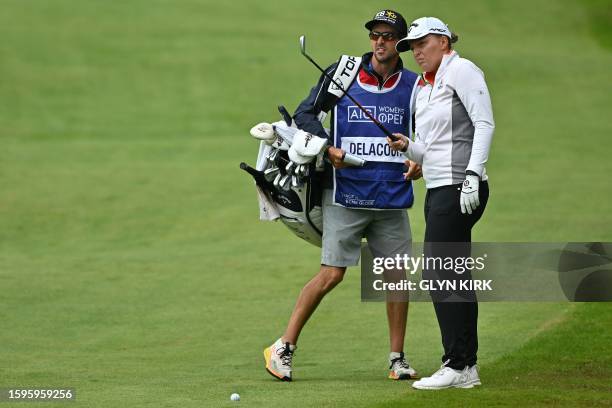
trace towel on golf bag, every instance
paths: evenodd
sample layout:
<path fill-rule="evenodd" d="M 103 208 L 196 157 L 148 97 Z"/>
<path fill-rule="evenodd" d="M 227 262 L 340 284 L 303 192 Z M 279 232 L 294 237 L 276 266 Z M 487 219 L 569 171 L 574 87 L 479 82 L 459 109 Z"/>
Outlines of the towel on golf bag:
<path fill-rule="evenodd" d="M 258 201 L 260 213 L 260 220 L 267 221 L 272 221 L 276 220 L 281 216 L 274 202 L 266 192 L 256 183 L 256 189 L 258 196 Z M 257 158 L 256 169 L 259 171 L 263 171 L 267 166 L 267 162 L 266 158 L 270 153 L 273 147 L 263 141 L 260 144 L 259 152 Z"/>
<path fill-rule="evenodd" d="M 254 178 L 258 194 L 260 210 L 260 220 L 273 220 L 280 219 L 295 235 L 316 246 L 321 247 L 322 243 L 322 229 L 323 223 L 321 202 L 322 198 L 321 179 L 322 173 L 314 171 L 315 163 L 311 163 L 312 168 L 309 174 L 298 187 L 291 186 L 287 190 L 275 185 L 264 177 L 264 171 L 252 168 L 245 163 L 241 163 L 241 168 L 249 173 Z M 287 151 L 281 151 L 277 158 L 282 168 L 282 163 L 288 163 Z M 260 152 L 267 150 L 260 146 Z"/>

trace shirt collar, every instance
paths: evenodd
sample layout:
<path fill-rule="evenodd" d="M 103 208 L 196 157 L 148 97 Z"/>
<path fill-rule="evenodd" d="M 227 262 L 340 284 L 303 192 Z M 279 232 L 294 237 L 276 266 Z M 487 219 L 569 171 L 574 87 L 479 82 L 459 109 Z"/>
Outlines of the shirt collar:
<path fill-rule="evenodd" d="M 383 79 L 379 74 L 375 72 L 372 66 L 372 62 L 373 52 L 367 52 L 362 57 L 362 69 L 366 71 L 369 74 L 377 78 L 379 83 L 383 83 Z M 392 74 L 391 75 L 395 74 L 403 69 L 403 62 L 400 56 Z"/>
<path fill-rule="evenodd" d="M 459 57 L 457 51 L 452 50 L 443 56 L 442 60 L 438 69 L 435 73 L 425 72 L 421 74 L 421 77 L 425 83 L 432 84 L 435 82 L 435 78 L 438 77 L 444 73 L 448 66 L 451 61 Z"/>

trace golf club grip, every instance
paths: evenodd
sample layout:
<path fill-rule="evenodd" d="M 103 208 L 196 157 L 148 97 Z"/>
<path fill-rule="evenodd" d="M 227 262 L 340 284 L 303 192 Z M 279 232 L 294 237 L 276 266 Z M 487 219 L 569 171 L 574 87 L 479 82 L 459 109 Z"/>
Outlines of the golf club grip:
<path fill-rule="evenodd" d="M 335 84 L 343 93 L 346 96 L 380 129 L 384 134 L 390 138 L 395 141 L 400 139 L 395 136 L 387 129 L 368 111 L 348 93 L 341 84 L 340 84 L 333 78 L 323 69 L 309 56 L 305 53 L 303 53 L 304 56 L 323 73 L 325 77 Z"/>
<path fill-rule="evenodd" d="M 350 165 L 360 167 L 364 167 L 367 162 L 366 160 L 357 156 L 355 156 L 351 154 L 346 153 L 343 158 L 343 162 Z"/>

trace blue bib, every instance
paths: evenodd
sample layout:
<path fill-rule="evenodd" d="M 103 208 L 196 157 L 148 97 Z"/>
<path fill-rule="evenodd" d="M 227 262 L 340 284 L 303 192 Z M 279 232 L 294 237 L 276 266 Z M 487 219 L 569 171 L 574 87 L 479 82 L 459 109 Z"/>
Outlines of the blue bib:
<path fill-rule="evenodd" d="M 349 153 L 367 159 L 367 164 L 363 167 L 349 167 L 341 169 L 334 169 L 334 203 L 351 208 L 386 209 L 404 209 L 412 206 L 414 197 L 411 182 L 404 180 L 403 174 L 406 170 L 404 163 L 406 159 L 402 153 L 392 151 L 387 143 L 385 134 L 347 97 L 341 97 L 334 109 L 334 145 Z M 402 70 L 392 85 L 379 89 L 377 85 L 368 83 L 368 75 L 361 71 L 347 92 L 373 115 L 390 131 L 408 134 L 411 116 L 410 109 L 410 98 L 417 75 L 409 71 Z"/>

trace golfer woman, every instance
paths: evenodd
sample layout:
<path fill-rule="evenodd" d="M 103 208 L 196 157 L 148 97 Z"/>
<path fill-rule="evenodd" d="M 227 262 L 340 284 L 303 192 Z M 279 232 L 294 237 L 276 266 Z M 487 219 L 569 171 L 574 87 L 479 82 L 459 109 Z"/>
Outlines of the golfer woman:
<path fill-rule="evenodd" d="M 487 161 L 494 129 L 494 123 L 489 92 L 482 71 L 470 61 L 459 56 L 452 46 L 459 38 L 440 20 L 432 16 L 416 19 L 409 27 L 407 36 L 395 45 L 399 52 L 411 50 L 416 61 L 423 71 L 414 89 L 412 99 L 415 135 L 414 141 L 399 133 L 397 141 L 387 140 L 394 150 L 402 151 L 408 158 L 421 164 L 427 191 L 424 210 L 426 222 L 425 241 L 425 256 L 453 255 L 453 257 L 470 256 L 471 229 L 483 214 L 489 194 L 485 165 Z M 416 389 L 469 388 L 480 384 L 477 366 L 477 321 L 478 307 L 474 293 L 443 293 L 431 291 L 444 347 L 443 365 L 437 372 L 414 383 Z M 423 279 L 438 277 L 437 271 L 426 270 Z M 449 246 L 433 243 L 463 243 Z M 458 277 L 452 270 L 449 278 Z"/>

